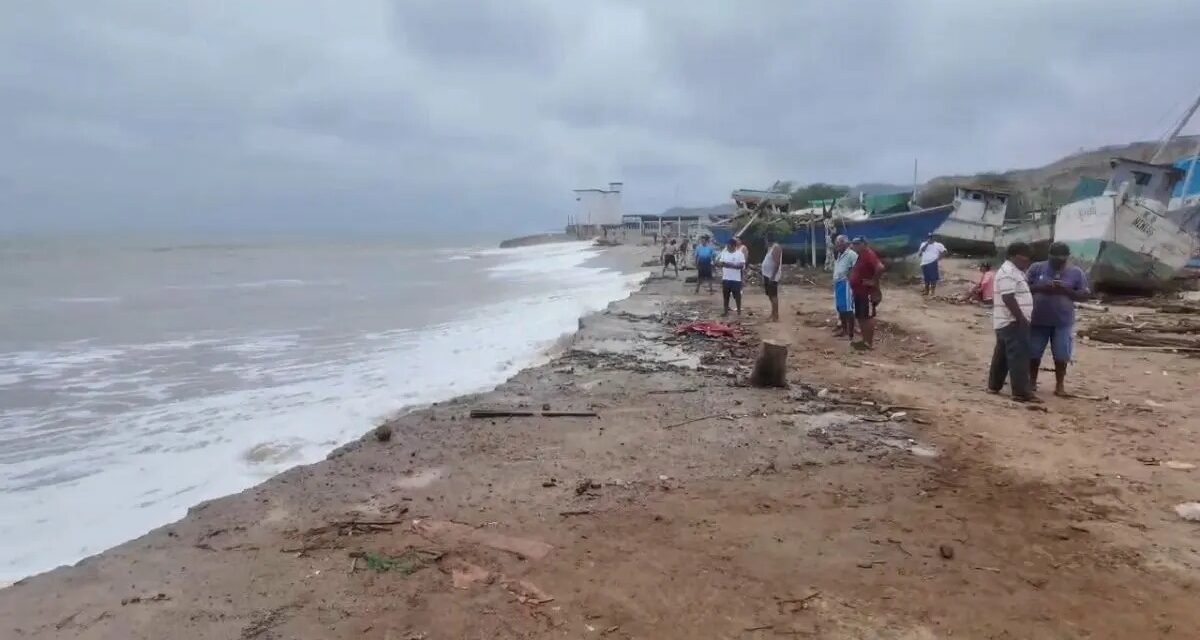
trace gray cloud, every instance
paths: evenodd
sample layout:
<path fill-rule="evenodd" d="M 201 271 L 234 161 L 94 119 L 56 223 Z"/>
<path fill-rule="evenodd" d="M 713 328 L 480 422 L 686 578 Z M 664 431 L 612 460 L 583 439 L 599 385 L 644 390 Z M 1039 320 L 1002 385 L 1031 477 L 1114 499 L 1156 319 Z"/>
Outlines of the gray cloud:
<path fill-rule="evenodd" d="M 560 223 L 574 203 L 569 189 L 623 179 L 628 209 L 652 212 L 673 204 L 720 203 L 733 187 L 762 185 L 776 179 L 907 182 L 915 156 L 927 175 L 1038 165 L 1080 148 L 1157 136 L 1199 88 L 1190 70 L 1200 6 L 1187 0 L 1128 3 L 1112 1 L 949 1 L 810 3 L 763 1 L 508 0 L 504 2 L 408 0 L 311 1 L 286 5 L 183 0 L 170 2 L 46 0 L 10 3 L 0 12 L 0 230 L 137 228 L 406 230 L 454 224 L 495 229 L 539 229 Z"/>

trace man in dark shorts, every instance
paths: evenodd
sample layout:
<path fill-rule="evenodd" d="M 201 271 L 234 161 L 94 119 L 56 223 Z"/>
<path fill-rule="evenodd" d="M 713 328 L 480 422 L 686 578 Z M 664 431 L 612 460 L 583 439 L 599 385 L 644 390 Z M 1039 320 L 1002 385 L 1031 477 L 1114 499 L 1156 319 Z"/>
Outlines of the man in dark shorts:
<path fill-rule="evenodd" d="M 662 252 L 662 275 L 664 277 L 668 266 L 673 267 L 675 276 L 678 277 L 678 267 L 676 255 L 677 248 L 675 239 L 671 239 L 668 243 L 664 245 Z"/>
<path fill-rule="evenodd" d="M 854 238 L 851 246 L 858 256 L 850 272 L 849 281 L 854 303 L 854 314 L 861 331 L 862 341 L 851 343 L 855 349 L 873 349 L 876 310 L 881 298 L 880 285 L 879 281 L 884 269 L 884 265 L 875 252 L 869 247 L 865 238 L 860 236 Z"/>
<path fill-rule="evenodd" d="M 761 271 L 765 292 L 771 307 L 769 322 L 779 322 L 779 309 L 778 292 L 782 269 L 782 248 L 770 232 L 766 236 L 767 251 L 761 266 Z"/>
<path fill-rule="evenodd" d="M 728 316 L 730 309 L 730 302 L 731 296 L 736 304 L 738 316 L 742 311 L 742 293 L 743 277 L 746 264 L 745 256 L 739 249 L 737 240 L 732 238 L 728 242 L 725 250 L 718 254 L 716 262 L 718 267 L 722 268 L 723 316 Z"/>
<path fill-rule="evenodd" d="M 695 250 L 695 260 L 697 267 L 697 277 L 695 293 L 699 293 L 701 283 L 707 281 L 708 285 L 708 291 L 711 295 L 714 291 L 713 285 L 714 281 L 714 276 L 713 271 L 716 252 L 709 242 L 709 236 L 703 235 Z"/>

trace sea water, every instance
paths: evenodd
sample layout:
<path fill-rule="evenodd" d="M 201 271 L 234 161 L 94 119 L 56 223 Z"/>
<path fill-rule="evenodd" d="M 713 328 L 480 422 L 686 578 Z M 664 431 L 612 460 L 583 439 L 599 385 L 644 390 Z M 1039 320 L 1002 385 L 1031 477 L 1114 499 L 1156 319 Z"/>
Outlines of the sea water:
<path fill-rule="evenodd" d="M 382 241 L 215 243 L 88 241 L 8 241 L 0 251 L 0 583 L 84 558 L 183 516 L 190 505 L 246 488 L 293 465 L 314 462 L 395 411 L 491 388 L 541 358 L 558 339 L 576 329 L 578 318 L 632 292 L 643 274 L 596 265 L 598 250 L 583 242 L 512 249 L 418 246 Z"/>

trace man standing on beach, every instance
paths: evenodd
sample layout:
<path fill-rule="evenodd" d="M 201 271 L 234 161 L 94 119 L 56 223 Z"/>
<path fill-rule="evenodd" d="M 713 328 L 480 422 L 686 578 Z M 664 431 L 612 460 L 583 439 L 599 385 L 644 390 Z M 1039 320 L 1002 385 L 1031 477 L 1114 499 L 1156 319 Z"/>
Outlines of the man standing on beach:
<path fill-rule="evenodd" d="M 1030 318 L 1033 308 L 1033 298 L 1025 273 L 1031 262 L 1031 251 L 1029 245 L 1023 242 L 1017 242 L 1007 246 L 1007 259 L 997 272 L 994 281 L 993 324 L 996 340 L 989 370 L 988 389 L 989 393 L 999 393 L 1008 377 L 1013 398 L 1022 402 L 1040 402 L 1031 389 L 1029 377 L 1030 345 Z"/>
<path fill-rule="evenodd" d="M 732 238 L 728 242 L 725 249 L 717 257 L 717 265 L 722 268 L 723 317 L 728 316 L 730 309 L 730 299 L 732 296 L 736 303 L 737 313 L 740 317 L 742 310 L 742 294 L 743 274 L 746 264 L 745 255 L 739 250 L 737 240 Z"/>
<path fill-rule="evenodd" d="M 707 281 L 708 285 L 708 293 L 713 294 L 713 263 L 716 253 L 710 243 L 708 235 L 701 236 L 700 242 L 696 248 L 694 257 L 697 268 L 697 277 L 695 293 L 699 293 L 701 283 Z"/>
<path fill-rule="evenodd" d="M 859 236 L 852 241 L 852 247 L 857 256 L 848 278 L 854 305 L 854 315 L 862 332 L 862 342 L 851 342 L 852 346 L 859 349 L 873 349 L 876 310 L 881 299 L 880 278 L 884 270 L 884 265 L 875 252 L 868 246 L 865 237 Z"/>
<path fill-rule="evenodd" d="M 678 267 L 676 255 L 676 239 L 671 239 L 669 243 L 665 243 L 663 247 L 661 256 L 662 264 L 662 275 L 664 278 L 668 266 L 673 267 L 675 276 L 678 277 Z"/>
<path fill-rule="evenodd" d="M 854 302 L 848 279 L 851 271 L 857 260 L 857 253 L 850 246 L 849 239 L 844 235 L 839 235 L 835 240 L 835 252 L 836 257 L 833 268 L 833 291 L 836 311 L 840 322 L 840 330 L 834 335 L 847 337 L 852 343 L 854 336 Z"/>
<path fill-rule="evenodd" d="M 1033 296 L 1033 309 L 1030 319 L 1031 349 L 1030 376 L 1030 388 L 1036 392 L 1039 369 L 1046 348 L 1049 344 L 1054 363 L 1056 384 L 1054 393 L 1058 396 L 1067 396 L 1064 385 L 1067 367 L 1072 357 L 1075 316 L 1074 303 L 1091 296 L 1086 275 L 1080 268 L 1068 263 L 1070 252 L 1069 247 L 1060 241 L 1050 245 L 1048 261 L 1038 262 L 1032 265 L 1025 274 Z"/>
<path fill-rule="evenodd" d="M 940 279 L 939 266 L 940 259 L 947 250 L 943 244 L 935 240 L 934 233 L 929 233 L 926 240 L 921 244 L 918 250 L 920 258 L 922 275 L 924 286 L 923 296 L 934 296 L 937 284 Z"/>
<path fill-rule="evenodd" d="M 782 248 L 770 232 L 765 237 L 767 247 L 766 254 L 761 266 L 761 270 L 765 292 L 769 300 L 771 309 L 769 322 L 779 322 L 779 308 L 778 293 L 779 283 L 782 271 Z"/>

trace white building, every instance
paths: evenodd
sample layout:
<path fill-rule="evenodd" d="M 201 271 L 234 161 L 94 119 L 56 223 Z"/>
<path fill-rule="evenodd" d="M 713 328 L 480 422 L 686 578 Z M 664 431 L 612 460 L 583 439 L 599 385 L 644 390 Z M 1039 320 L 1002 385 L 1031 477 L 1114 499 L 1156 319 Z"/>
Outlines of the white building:
<path fill-rule="evenodd" d="M 622 183 L 614 182 L 608 184 L 608 189 L 580 189 L 574 190 L 578 204 L 576 208 L 575 224 L 583 227 L 618 226 L 622 225 L 623 211 L 621 197 Z"/>

